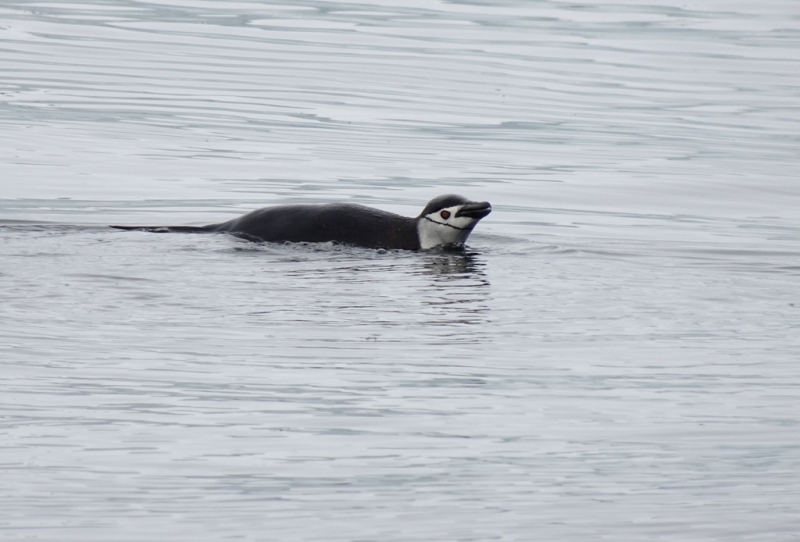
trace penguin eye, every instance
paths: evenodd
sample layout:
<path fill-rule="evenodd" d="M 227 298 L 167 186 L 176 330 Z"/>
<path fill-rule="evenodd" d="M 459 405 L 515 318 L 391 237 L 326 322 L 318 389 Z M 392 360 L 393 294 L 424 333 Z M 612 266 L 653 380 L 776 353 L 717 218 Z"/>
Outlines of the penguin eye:
<path fill-rule="evenodd" d="M 442 210 L 440 213 L 440 215 L 443 219 L 448 220 L 451 214 L 450 212 L 446 210 Z"/>

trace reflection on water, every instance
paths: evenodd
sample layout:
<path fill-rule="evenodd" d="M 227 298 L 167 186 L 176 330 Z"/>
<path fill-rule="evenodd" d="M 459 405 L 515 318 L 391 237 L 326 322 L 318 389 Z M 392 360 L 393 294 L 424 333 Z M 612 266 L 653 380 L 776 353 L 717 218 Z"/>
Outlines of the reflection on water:
<path fill-rule="evenodd" d="M 456 326 L 444 336 L 452 338 L 458 337 L 467 342 L 485 341 L 490 336 L 477 330 L 461 330 L 459 326 L 478 326 L 485 325 L 489 316 L 489 302 L 491 295 L 491 285 L 486 272 L 487 262 L 479 252 L 467 250 L 460 251 L 440 251 L 421 254 L 425 275 L 433 281 L 425 290 L 424 300 L 434 317 L 426 321 L 433 326 Z"/>
<path fill-rule="evenodd" d="M 489 285 L 485 272 L 486 260 L 479 253 L 467 249 L 456 251 L 439 251 L 424 255 L 426 273 L 434 277 L 440 277 L 446 280 L 474 279 Z"/>

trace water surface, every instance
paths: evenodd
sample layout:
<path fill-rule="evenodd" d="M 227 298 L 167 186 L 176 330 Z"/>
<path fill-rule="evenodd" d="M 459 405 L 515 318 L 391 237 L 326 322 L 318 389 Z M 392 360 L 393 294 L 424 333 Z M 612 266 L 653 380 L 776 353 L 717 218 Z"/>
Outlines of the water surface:
<path fill-rule="evenodd" d="M 5 1 L 0 10 L 0 418 L 2 424 L 0 538 L 12 540 L 573 540 L 794 540 L 800 530 L 800 401 L 800 224 L 799 5 L 792 1 L 571 3 L 567 2 L 228 2 L 193 0 Z M 111 230 L 107 224 L 209 224 L 273 203 L 352 201 L 412 216 L 431 198 L 449 191 L 492 202 L 495 211 L 478 226 L 464 254 L 377 251 L 328 245 L 259 245 L 224 235 L 159 235 Z"/>

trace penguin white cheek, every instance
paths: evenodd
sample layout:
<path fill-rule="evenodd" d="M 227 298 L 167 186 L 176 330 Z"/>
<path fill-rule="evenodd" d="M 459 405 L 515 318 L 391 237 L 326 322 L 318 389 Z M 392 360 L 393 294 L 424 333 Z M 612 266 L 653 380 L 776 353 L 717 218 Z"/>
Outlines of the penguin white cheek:
<path fill-rule="evenodd" d="M 443 245 L 462 244 L 466 241 L 476 221 L 469 217 L 457 217 L 458 206 L 438 211 L 425 216 L 419 225 L 420 244 L 422 249 L 428 249 Z"/>

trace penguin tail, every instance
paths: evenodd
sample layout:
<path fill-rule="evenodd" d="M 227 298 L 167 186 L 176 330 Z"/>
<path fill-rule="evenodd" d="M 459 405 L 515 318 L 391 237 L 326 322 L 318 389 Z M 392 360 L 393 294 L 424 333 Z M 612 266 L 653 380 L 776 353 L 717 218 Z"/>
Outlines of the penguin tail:
<path fill-rule="evenodd" d="M 112 228 L 129 231 L 143 231 L 157 233 L 207 233 L 213 231 L 209 226 L 157 226 L 153 227 L 145 226 L 127 226 L 111 225 L 110 227 Z"/>

